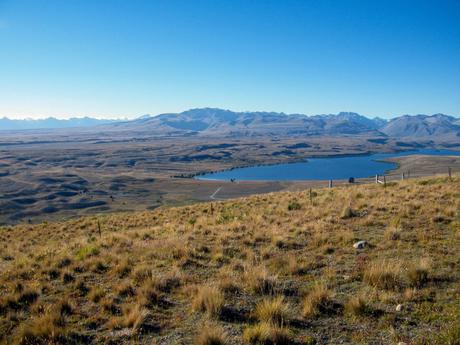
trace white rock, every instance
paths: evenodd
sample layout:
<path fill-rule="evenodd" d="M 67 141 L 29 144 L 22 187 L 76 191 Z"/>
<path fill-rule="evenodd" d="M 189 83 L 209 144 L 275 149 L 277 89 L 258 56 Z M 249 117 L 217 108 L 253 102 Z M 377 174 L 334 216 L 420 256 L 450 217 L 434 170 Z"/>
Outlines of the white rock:
<path fill-rule="evenodd" d="M 403 310 L 403 305 L 402 304 L 398 304 L 396 307 L 396 311 L 400 312 L 401 311 Z"/>
<path fill-rule="evenodd" d="M 362 240 L 360 241 L 359 241 L 355 243 L 354 243 L 353 247 L 356 249 L 363 249 L 367 246 L 367 242 Z"/>
<path fill-rule="evenodd" d="M 407 343 L 403 342 L 398 342 L 398 344 L 396 345 L 407 345 Z"/>

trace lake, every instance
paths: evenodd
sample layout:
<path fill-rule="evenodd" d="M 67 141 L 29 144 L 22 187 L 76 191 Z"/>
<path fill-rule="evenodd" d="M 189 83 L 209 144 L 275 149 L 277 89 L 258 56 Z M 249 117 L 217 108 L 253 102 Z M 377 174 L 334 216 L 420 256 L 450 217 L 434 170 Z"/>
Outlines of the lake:
<path fill-rule="evenodd" d="M 319 158 L 309 158 L 305 162 L 289 163 L 261 166 L 247 167 L 206 174 L 196 177 L 202 180 L 263 180 L 267 181 L 294 180 L 329 180 L 348 179 L 349 177 L 360 178 L 372 177 L 377 174 L 382 175 L 387 171 L 397 168 L 397 163 L 381 161 L 389 158 L 413 155 L 417 154 L 426 155 L 451 155 L 460 156 L 460 151 L 445 150 L 420 149 L 422 150 L 407 151 L 395 153 L 378 153 L 366 155 L 350 156 L 342 156 Z"/>

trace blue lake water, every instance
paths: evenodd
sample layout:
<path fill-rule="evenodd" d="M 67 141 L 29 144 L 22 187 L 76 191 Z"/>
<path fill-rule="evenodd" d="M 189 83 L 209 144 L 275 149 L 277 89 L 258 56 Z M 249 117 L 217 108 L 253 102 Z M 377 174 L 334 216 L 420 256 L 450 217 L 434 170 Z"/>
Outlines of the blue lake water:
<path fill-rule="evenodd" d="M 387 171 L 397 168 L 397 164 L 390 162 L 386 162 L 380 161 L 388 158 L 405 156 L 417 154 L 424 155 L 451 155 L 460 156 L 460 151 L 446 150 L 421 149 L 423 150 L 418 150 L 384 154 L 380 153 L 356 156 L 345 156 L 322 158 L 309 158 L 304 162 L 239 168 L 225 171 L 206 174 L 197 177 L 198 179 L 209 180 L 228 180 L 232 179 L 241 180 L 270 180 L 274 181 L 287 180 L 327 180 L 348 179 L 349 177 L 360 178 L 370 177 L 383 174 Z"/>

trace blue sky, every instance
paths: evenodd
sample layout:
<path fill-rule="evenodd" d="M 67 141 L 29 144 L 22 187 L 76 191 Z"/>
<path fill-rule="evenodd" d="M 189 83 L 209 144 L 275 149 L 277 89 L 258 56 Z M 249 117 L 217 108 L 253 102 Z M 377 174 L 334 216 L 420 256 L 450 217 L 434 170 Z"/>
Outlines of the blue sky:
<path fill-rule="evenodd" d="M 104 0 L 0 0 L 0 115 L 14 118 L 56 116 L 134 117 L 149 113 L 175 112 L 198 107 L 217 107 L 235 110 L 260 110 L 312 114 L 354 111 L 367 115 L 389 117 L 402 114 L 431 113 L 441 112 L 460 116 L 460 1 L 359 0 L 353 1 L 297 1 L 289 0 L 269 1 L 211 0 L 207 1 L 149 0 L 114 1 Z"/>

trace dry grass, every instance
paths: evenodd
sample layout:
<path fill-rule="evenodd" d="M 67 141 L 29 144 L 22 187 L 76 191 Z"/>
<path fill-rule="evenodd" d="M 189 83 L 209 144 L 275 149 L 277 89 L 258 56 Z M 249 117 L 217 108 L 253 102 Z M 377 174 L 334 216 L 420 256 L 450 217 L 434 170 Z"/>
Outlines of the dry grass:
<path fill-rule="evenodd" d="M 254 314 L 259 321 L 269 323 L 275 324 L 280 326 L 284 324 L 288 318 L 289 314 L 289 304 L 285 303 L 284 296 L 279 296 L 269 299 L 264 299 L 258 304 L 255 309 Z"/>
<path fill-rule="evenodd" d="M 426 258 L 422 258 L 417 262 L 410 265 L 407 271 L 407 275 L 409 282 L 411 286 L 419 288 L 426 284 L 430 277 L 431 271 L 431 267 L 430 260 Z"/>
<path fill-rule="evenodd" d="M 365 282 L 372 286 L 380 289 L 391 290 L 397 290 L 401 288 L 403 283 L 401 273 L 401 267 L 400 263 L 387 261 L 378 260 L 378 261 L 371 263 L 369 267 L 365 270 L 363 278 Z"/>
<path fill-rule="evenodd" d="M 224 303 L 224 296 L 218 287 L 205 285 L 198 287 L 192 302 L 192 308 L 194 311 L 207 313 L 206 314 L 211 317 L 218 317 L 222 310 Z"/>
<path fill-rule="evenodd" d="M 244 341 L 248 344 L 261 345 L 287 345 L 293 343 L 292 336 L 291 332 L 287 328 L 270 323 L 262 322 L 255 325 L 247 327 L 244 331 L 243 337 Z"/>
<path fill-rule="evenodd" d="M 202 329 L 196 337 L 194 341 L 194 345 L 224 345 L 228 344 L 227 334 L 225 332 L 221 327 L 214 325 L 206 324 Z"/>
<path fill-rule="evenodd" d="M 312 204 L 308 192 L 290 192 L 251 196 L 247 198 L 172 208 L 160 208 L 152 211 L 76 219 L 58 223 L 24 224 L 0 228 L 0 344 L 85 342 L 90 343 L 138 343 L 262 344 L 323 343 L 385 343 L 403 340 L 417 345 L 455 343 L 460 303 L 460 272 L 457 268 L 460 258 L 460 179 L 456 178 L 451 182 L 441 178 L 411 180 L 382 187 L 378 185 L 359 185 L 316 190 Z M 365 240 L 370 246 L 358 251 L 352 247 L 357 240 Z M 353 217 L 345 216 L 344 205 L 353 205 Z M 394 310 L 400 302 L 404 308 L 400 313 Z M 101 237 L 97 232 L 98 221 L 103 231 Z M 296 201 L 301 208 L 290 206 Z"/>
<path fill-rule="evenodd" d="M 303 316 L 309 318 L 328 311 L 331 308 L 332 294 L 325 284 L 317 284 L 305 297 L 303 301 L 303 306 L 302 310 Z"/>
<path fill-rule="evenodd" d="M 139 332 L 143 326 L 146 320 L 150 313 L 147 309 L 141 306 L 136 304 L 137 305 L 131 305 L 126 307 L 123 312 L 123 316 L 116 317 L 110 320 L 108 326 L 113 329 L 129 328 L 135 333 Z"/>

